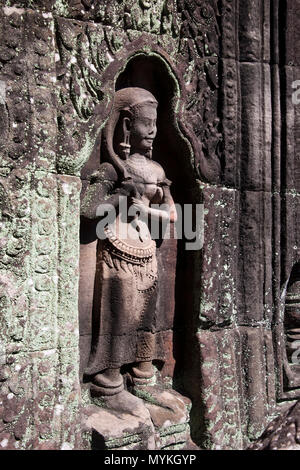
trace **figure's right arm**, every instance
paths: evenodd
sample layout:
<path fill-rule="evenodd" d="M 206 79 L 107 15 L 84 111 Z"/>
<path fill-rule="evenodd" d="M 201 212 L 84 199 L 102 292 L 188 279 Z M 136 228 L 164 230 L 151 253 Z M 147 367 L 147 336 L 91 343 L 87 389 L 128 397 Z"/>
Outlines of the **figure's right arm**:
<path fill-rule="evenodd" d="M 110 205 L 115 208 L 118 206 L 119 200 L 119 194 L 113 193 L 117 185 L 117 175 L 112 165 L 105 163 L 100 166 L 98 171 L 92 175 L 91 180 L 83 198 L 81 205 L 81 216 L 89 220 L 99 219 L 99 215 L 97 215 L 97 210 L 100 205 Z"/>
<path fill-rule="evenodd" d="M 99 209 L 101 205 L 107 209 L 110 205 L 112 209 L 116 210 L 119 205 L 120 197 L 126 197 L 136 193 L 135 185 L 132 180 L 123 181 L 122 183 L 119 183 L 117 173 L 113 166 L 109 163 L 103 163 L 95 174 L 91 176 L 91 181 L 81 203 L 81 216 L 89 220 L 95 220 L 102 217 L 98 214 L 104 212 Z"/>

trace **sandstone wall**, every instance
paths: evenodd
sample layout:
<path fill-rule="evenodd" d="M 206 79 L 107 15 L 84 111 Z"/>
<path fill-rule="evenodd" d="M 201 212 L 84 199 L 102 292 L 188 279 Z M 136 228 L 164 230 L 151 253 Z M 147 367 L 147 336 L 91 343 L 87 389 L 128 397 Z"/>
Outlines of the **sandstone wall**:
<path fill-rule="evenodd" d="M 203 251 L 186 253 L 183 261 L 184 278 L 181 287 L 185 301 L 178 310 L 173 343 L 179 343 L 179 353 L 175 354 L 175 379 L 193 400 L 191 415 L 192 437 L 197 444 L 205 448 L 241 449 L 258 437 L 287 400 L 299 398 L 300 389 L 291 382 L 297 371 L 289 370 L 284 358 L 283 313 L 282 292 L 300 252 L 299 211 L 300 204 L 299 133 L 300 106 L 292 103 L 292 83 L 300 78 L 299 50 L 299 0 L 156 0 L 149 9 L 148 2 L 75 0 L 2 0 L 0 14 L 0 191 L 1 195 L 0 284 L 0 361 L 1 365 L 0 446 L 5 449 L 54 449 L 81 448 L 80 413 L 82 402 L 79 368 L 79 326 L 78 311 L 80 191 L 87 178 L 80 172 L 90 159 L 100 130 L 108 116 L 115 81 L 129 59 L 138 54 L 160 61 L 175 91 L 173 113 L 183 143 L 182 160 L 176 163 L 175 181 L 182 167 L 184 193 L 195 202 L 203 202 L 205 210 L 205 240 Z"/>

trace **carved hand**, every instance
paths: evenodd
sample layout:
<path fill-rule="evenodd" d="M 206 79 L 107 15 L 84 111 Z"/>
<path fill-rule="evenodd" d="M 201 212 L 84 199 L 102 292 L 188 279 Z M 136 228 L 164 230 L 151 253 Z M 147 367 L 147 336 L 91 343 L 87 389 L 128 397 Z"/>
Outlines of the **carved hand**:
<path fill-rule="evenodd" d="M 126 192 L 128 196 L 132 196 L 136 197 L 138 196 L 138 192 L 136 188 L 136 186 L 132 179 L 130 178 L 131 179 L 124 180 L 121 184 L 121 189 L 125 191 Z"/>
<path fill-rule="evenodd" d="M 149 207 L 144 204 L 141 200 L 136 198 L 137 197 L 131 197 L 129 201 L 130 205 L 137 211 L 139 212 L 141 217 L 144 217 L 148 215 L 149 213 Z"/>
<path fill-rule="evenodd" d="M 152 208 L 146 205 L 139 199 L 132 197 L 130 201 L 132 205 L 135 209 L 137 211 L 139 211 L 140 215 L 143 218 L 147 218 L 145 217 L 150 216 L 155 219 L 159 219 L 163 221 L 170 221 L 170 215 L 168 211 L 166 210 L 161 210 Z"/>

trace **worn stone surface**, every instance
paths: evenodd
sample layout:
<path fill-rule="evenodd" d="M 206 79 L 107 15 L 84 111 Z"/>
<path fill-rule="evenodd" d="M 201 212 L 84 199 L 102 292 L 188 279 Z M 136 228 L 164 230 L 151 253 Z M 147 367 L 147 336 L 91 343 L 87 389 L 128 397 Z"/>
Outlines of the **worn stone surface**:
<path fill-rule="evenodd" d="M 122 392 L 121 394 L 111 397 L 109 403 L 105 404 L 103 408 L 94 405 L 90 405 L 83 410 L 83 426 L 82 430 L 85 435 L 86 447 L 95 450 L 137 450 L 142 449 L 151 450 L 155 450 L 155 434 L 154 427 L 147 409 L 143 404 L 143 401 L 131 395 L 131 398 L 124 396 L 127 392 Z"/>
<path fill-rule="evenodd" d="M 201 279 L 195 289 L 200 298 L 197 325 L 198 328 L 206 328 L 210 326 L 232 325 L 236 319 L 237 313 L 237 270 L 238 248 L 238 225 L 239 203 L 237 192 L 233 189 L 217 188 L 207 185 L 199 185 L 203 195 L 204 215 L 204 244 L 202 252 L 202 257 L 201 270 L 198 265 L 194 268 L 198 270 Z"/>
<path fill-rule="evenodd" d="M 137 396 L 142 397 L 149 412 L 155 429 L 155 449 L 172 450 L 187 449 L 190 439 L 189 415 L 190 401 L 173 390 L 167 389 L 160 387 L 140 387 L 136 392 Z"/>
<path fill-rule="evenodd" d="M 166 126 L 159 144 L 171 147 L 160 164 L 167 165 L 175 189 L 174 202 L 204 202 L 205 240 L 203 250 L 187 253 L 179 240 L 176 272 L 172 256 L 160 261 L 175 282 L 174 298 L 161 296 L 161 304 L 170 311 L 175 307 L 174 329 L 171 325 L 164 333 L 168 359 L 161 375 L 192 398 L 191 433 L 194 442 L 206 448 L 245 448 L 259 437 L 267 425 L 280 411 L 279 403 L 299 398 L 298 369 L 286 364 L 285 309 L 284 289 L 299 258 L 299 105 L 294 102 L 296 89 L 292 84 L 299 79 L 299 1 L 239 0 L 158 0 L 149 7 L 148 2 L 37 0 L 2 0 L 0 12 L 0 211 L 1 215 L 0 262 L 0 361 L 1 365 L 0 444 L 3 449 L 59 449 L 80 448 L 80 419 L 79 326 L 84 351 L 88 351 L 90 338 L 90 293 L 93 276 L 86 276 L 93 268 L 91 240 L 86 240 L 83 249 L 87 264 L 81 263 L 80 297 L 84 306 L 78 323 L 79 236 L 80 172 L 85 192 L 91 172 L 97 168 L 100 158 L 99 137 L 110 112 L 115 83 L 122 87 L 129 60 L 138 53 L 160 77 L 161 98 L 173 96 L 170 111 L 177 133 L 175 138 Z M 297 446 L 294 420 L 280 431 L 270 429 L 258 448 Z M 171 245 L 165 247 L 169 255 L 173 249 Z M 282 435 L 291 432 L 287 442 Z"/>
<path fill-rule="evenodd" d="M 190 401 L 177 393 L 173 390 L 155 386 L 141 386 L 136 391 L 134 396 L 122 396 L 125 392 L 106 399 L 102 399 L 101 406 L 89 405 L 83 410 L 83 434 L 86 447 L 96 450 L 156 450 L 160 449 L 173 450 L 192 448 L 197 449 L 190 441 L 189 414 Z"/>
<path fill-rule="evenodd" d="M 283 410 L 279 416 L 273 421 L 269 425 L 265 431 L 259 439 L 249 447 L 249 450 L 300 450 L 299 420 L 300 419 L 299 408 L 299 401 L 291 406 L 289 406 L 287 410 Z"/>
<path fill-rule="evenodd" d="M 271 197 L 270 193 L 262 191 L 247 191 L 240 194 L 239 256 L 239 270 L 237 291 L 238 301 L 238 320 L 239 324 L 246 324 L 250 326 L 258 325 L 264 323 L 269 326 L 272 321 L 272 307 L 273 303 L 272 288 L 272 252 L 271 248 L 272 232 L 272 226 Z"/>

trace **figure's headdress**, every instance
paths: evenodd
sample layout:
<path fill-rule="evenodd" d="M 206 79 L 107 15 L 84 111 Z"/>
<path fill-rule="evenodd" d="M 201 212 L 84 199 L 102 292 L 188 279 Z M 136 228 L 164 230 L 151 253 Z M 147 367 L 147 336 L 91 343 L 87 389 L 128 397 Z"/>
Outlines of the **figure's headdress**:
<path fill-rule="evenodd" d="M 128 87 L 115 92 L 113 105 L 110 117 L 104 129 L 103 138 L 104 147 L 106 151 L 108 160 L 115 168 L 120 179 L 127 179 L 126 171 L 119 155 L 115 153 L 113 145 L 113 139 L 116 127 L 120 117 L 121 112 L 126 111 L 134 118 L 139 106 L 149 104 L 157 107 L 158 103 L 154 96 L 148 91 L 144 89 L 136 87 Z M 121 145 L 125 154 L 130 148 L 129 142 L 126 139 Z"/>

